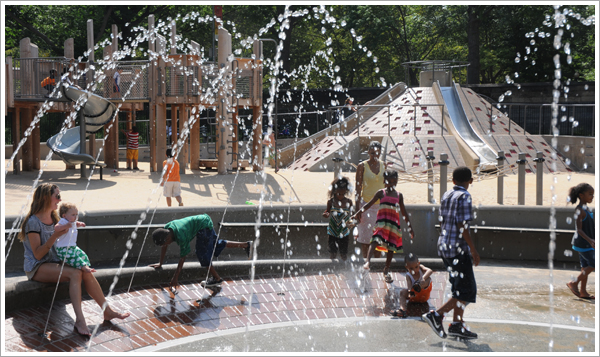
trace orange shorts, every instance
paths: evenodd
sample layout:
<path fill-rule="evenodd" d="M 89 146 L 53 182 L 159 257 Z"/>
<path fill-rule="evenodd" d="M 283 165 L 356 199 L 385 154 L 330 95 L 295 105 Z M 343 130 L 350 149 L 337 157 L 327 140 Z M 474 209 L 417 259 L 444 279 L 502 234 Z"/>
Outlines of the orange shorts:
<path fill-rule="evenodd" d="M 409 298 L 409 302 L 418 303 L 424 303 L 428 301 L 429 299 L 432 288 L 432 284 L 431 282 L 427 288 L 423 289 L 419 292 L 418 293 L 413 291 L 415 294 L 415 296 Z"/>
<path fill-rule="evenodd" d="M 138 151 L 140 150 L 127 149 L 126 152 L 126 159 L 131 160 L 138 160 Z"/>

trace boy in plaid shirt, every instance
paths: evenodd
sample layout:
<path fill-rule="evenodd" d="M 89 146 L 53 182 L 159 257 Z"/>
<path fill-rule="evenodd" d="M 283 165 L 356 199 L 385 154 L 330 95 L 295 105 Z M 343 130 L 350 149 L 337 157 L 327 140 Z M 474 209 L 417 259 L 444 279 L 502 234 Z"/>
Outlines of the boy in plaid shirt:
<path fill-rule="evenodd" d="M 438 254 L 442 259 L 450 275 L 449 279 L 453 296 L 436 311 L 433 310 L 421 316 L 441 338 L 446 338 L 446 333 L 442 325 L 443 316 L 450 311 L 454 311 L 453 321 L 448 328 L 448 335 L 465 339 L 472 339 L 477 338 L 477 334 L 470 331 L 464 326 L 462 317 L 466 306 L 470 303 L 476 303 L 477 288 L 472 265 L 478 266 L 480 258 L 469 233 L 469 223 L 472 219 L 472 200 L 468 190 L 469 185 L 473 182 L 471 169 L 464 167 L 458 167 L 453 172 L 453 182 L 455 186 L 443 195 L 440 208 L 440 215 L 443 219 L 441 223 L 441 234 L 438 240 Z"/>

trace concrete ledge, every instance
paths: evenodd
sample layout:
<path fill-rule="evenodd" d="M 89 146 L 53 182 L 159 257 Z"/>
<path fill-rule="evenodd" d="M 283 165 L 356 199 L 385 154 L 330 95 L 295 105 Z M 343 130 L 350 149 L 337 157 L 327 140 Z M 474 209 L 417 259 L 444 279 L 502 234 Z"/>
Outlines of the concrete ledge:
<path fill-rule="evenodd" d="M 145 266 L 136 268 L 132 267 L 124 267 L 119 271 L 119 267 L 100 268 L 94 274 L 106 295 L 114 283 L 114 289 L 127 289 L 131 283 L 132 287 L 148 285 L 168 285 L 176 269 L 178 264 L 167 264 L 158 270 Z M 291 259 L 286 261 L 282 260 L 258 260 L 254 262 L 254 275 L 265 275 L 282 276 L 282 269 L 286 269 L 286 276 L 298 274 L 348 271 L 352 263 L 358 269 L 362 263 L 362 259 L 353 263 L 327 259 Z M 5 279 L 5 312 L 8 312 L 49 302 L 52 298 L 56 289 L 56 284 L 30 281 L 23 275 L 13 274 Z M 235 261 L 213 261 L 215 268 L 224 279 L 239 278 L 250 278 L 253 266 L 252 261 L 233 260 Z M 179 278 L 180 283 L 188 281 L 201 281 L 206 279 L 207 269 L 201 267 L 198 262 L 190 261 L 185 263 Z M 444 270 L 442 259 L 424 258 L 420 261 L 425 265 L 435 270 Z M 68 283 L 59 283 L 55 300 L 69 299 Z M 404 269 L 404 260 L 400 255 L 397 259 L 393 259 L 391 266 L 392 271 L 400 271 Z M 372 267 L 377 270 L 382 269 L 385 263 L 385 258 L 372 258 Z M 83 299 L 89 298 L 82 283 Z"/>

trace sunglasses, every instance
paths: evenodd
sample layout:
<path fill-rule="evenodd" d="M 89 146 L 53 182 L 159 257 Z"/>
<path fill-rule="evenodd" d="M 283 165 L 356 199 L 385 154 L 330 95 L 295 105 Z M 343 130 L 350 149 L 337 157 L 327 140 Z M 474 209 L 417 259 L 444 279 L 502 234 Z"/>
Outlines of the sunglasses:
<path fill-rule="evenodd" d="M 60 200 L 61 200 L 61 195 L 59 194 L 58 193 L 55 197 Z"/>

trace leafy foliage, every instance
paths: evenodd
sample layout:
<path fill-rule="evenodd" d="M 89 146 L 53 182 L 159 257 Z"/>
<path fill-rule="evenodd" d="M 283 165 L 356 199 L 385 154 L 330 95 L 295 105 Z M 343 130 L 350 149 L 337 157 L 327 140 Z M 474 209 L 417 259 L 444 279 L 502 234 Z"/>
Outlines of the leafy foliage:
<path fill-rule="evenodd" d="M 291 5 L 223 5 L 223 25 L 233 35 L 233 50 L 236 56 L 250 57 L 254 39 L 274 39 L 276 43 L 265 41 L 263 55 L 269 70 L 265 71 L 265 88 L 269 87 L 277 69 L 279 87 L 284 88 L 330 88 L 344 92 L 345 88 L 387 86 L 400 81 L 416 83 L 417 73 L 408 71 L 402 64 L 409 61 L 440 60 L 466 61 L 468 57 L 467 35 L 470 31 L 466 5 Z M 595 25 L 595 5 L 566 6 L 556 9 L 550 6 L 531 5 L 519 6 L 496 5 L 479 12 L 481 26 L 478 30 L 480 67 L 479 76 L 481 83 L 499 83 L 512 80 L 523 83 L 554 80 L 555 58 L 559 54 L 563 79 L 594 80 L 595 71 L 595 28 L 585 21 Z M 102 57 L 102 41 L 110 41 L 113 23 L 119 29 L 120 47 L 140 35 L 140 28 L 147 28 L 148 15 L 154 14 L 158 23 L 164 25 L 176 20 L 177 30 L 185 44 L 193 40 L 202 46 L 206 59 L 213 42 L 213 7 L 208 5 L 141 5 L 5 5 L 5 56 L 19 57 L 19 41 L 27 36 L 40 48 L 40 56 L 63 56 L 63 41 L 73 37 L 75 44 L 75 57 L 82 56 L 87 49 L 87 21 L 94 21 L 94 42 L 101 45 L 95 50 L 96 59 Z M 130 53 L 129 59 L 144 58 L 147 44 L 141 40 L 138 50 Z M 568 44 L 569 55 L 564 47 L 557 49 L 553 47 L 554 36 L 563 29 L 561 46 Z M 567 26 L 555 28 L 557 14 L 567 19 Z"/>

